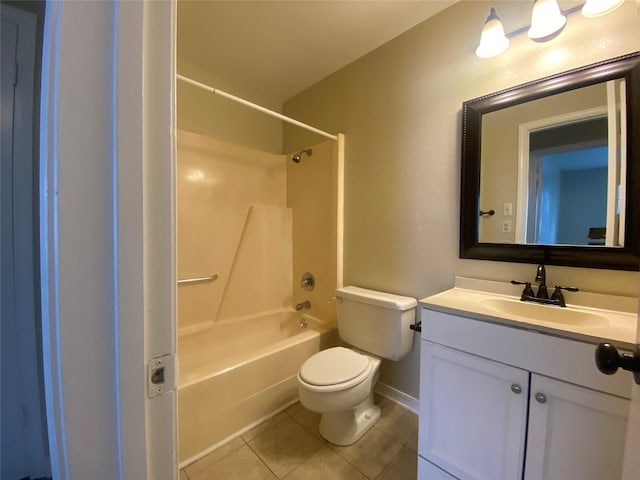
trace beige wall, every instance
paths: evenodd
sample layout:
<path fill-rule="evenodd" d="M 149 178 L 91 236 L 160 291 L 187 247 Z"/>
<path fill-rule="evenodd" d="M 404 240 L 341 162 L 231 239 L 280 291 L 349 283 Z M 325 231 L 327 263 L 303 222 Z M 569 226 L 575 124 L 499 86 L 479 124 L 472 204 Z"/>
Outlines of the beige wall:
<path fill-rule="evenodd" d="M 524 33 L 513 37 L 509 50 L 496 58 L 481 60 L 474 55 L 482 25 L 493 3 L 462 1 L 334 74 L 284 104 L 284 113 L 324 129 L 346 133 L 345 172 L 345 283 L 410 295 L 421 298 L 452 287 L 455 274 L 502 280 L 534 278 L 534 265 L 466 260 L 458 259 L 459 226 L 461 105 L 464 101 L 542 77 L 640 49 L 640 23 L 635 2 L 628 2 L 608 16 L 590 20 L 574 13 L 562 34 L 552 41 L 542 44 L 531 42 Z M 613 292 L 636 295 L 638 286 L 638 273 L 558 267 L 548 267 L 547 274 L 550 283 L 573 284 L 590 291 Z M 413 396 L 418 397 L 419 351 L 417 341 L 410 356 L 398 363 L 384 362 L 380 379 Z M 285 126 L 284 150 L 291 151 L 314 142 L 307 133 Z M 505 18 L 516 16 L 527 17 L 531 2 L 498 2 L 498 13 Z M 506 30 L 514 30 L 523 25 L 513 25 Z"/>
<path fill-rule="evenodd" d="M 179 129 L 221 139 L 272 153 L 282 153 L 282 122 L 274 118 L 181 81 L 177 81 L 177 124 Z M 233 85 L 226 84 L 220 77 L 185 60 L 178 58 L 177 65 L 178 73 L 276 111 L 280 113 L 283 106 L 252 92 L 240 91 Z"/>
<path fill-rule="evenodd" d="M 515 242 L 516 226 L 519 146 L 519 127 L 523 124 L 560 115 L 602 106 L 606 115 L 607 101 L 606 83 L 602 83 L 503 109 L 483 115 L 482 125 L 481 158 L 480 210 L 495 209 L 496 215 L 481 217 L 479 223 L 479 238 L 481 242 L 497 243 L 506 242 Z M 503 205 L 506 201 L 513 204 L 513 216 L 503 217 Z M 502 219 L 510 219 L 512 223 L 512 232 L 502 233 Z"/>

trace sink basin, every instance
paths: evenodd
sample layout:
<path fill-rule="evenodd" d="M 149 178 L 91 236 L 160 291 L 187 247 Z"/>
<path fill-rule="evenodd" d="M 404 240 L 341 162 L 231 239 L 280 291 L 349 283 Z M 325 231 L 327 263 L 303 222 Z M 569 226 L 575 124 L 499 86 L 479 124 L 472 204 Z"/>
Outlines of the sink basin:
<path fill-rule="evenodd" d="M 488 298 L 480 301 L 485 307 L 498 313 L 509 316 L 510 315 L 535 320 L 567 325 L 598 327 L 607 326 L 609 322 L 606 317 L 592 313 L 574 309 L 570 307 L 563 308 L 555 306 L 530 303 L 500 298 Z"/>

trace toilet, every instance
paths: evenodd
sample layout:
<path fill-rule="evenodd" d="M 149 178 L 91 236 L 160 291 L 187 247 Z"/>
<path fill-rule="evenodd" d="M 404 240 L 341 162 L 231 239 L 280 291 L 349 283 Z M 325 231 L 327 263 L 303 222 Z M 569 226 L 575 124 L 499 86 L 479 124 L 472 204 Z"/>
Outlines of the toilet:
<path fill-rule="evenodd" d="M 378 378 L 381 358 L 398 361 L 411 350 L 414 332 L 409 327 L 414 323 L 417 301 L 413 298 L 350 286 L 336 290 L 336 308 L 339 337 L 353 348 L 335 347 L 318 352 L 305 361 L 298 373 L 298 387 L 300 402 L 308 409 L 321 414 L 319 429 L 321 435 L 328 441 L 336 445 L 345 446 L 355 442 L 375 424 L 380 417 L 380 409 L 373 403 L 373 388 Z"/>

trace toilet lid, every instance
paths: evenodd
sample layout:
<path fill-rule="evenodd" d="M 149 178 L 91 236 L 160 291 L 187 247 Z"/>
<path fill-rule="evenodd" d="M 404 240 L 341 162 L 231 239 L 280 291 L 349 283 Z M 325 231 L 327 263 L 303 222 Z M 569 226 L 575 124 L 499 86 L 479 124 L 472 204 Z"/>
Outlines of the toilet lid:
<path fill-rule="evenodd" d="M 344 347 L 336 347 L 321 351 L 315 354 L 304 363 L 300 370 L 300 377 L 309 384 L 322 386 L 333 385 L 346 382 L 362 374 L 366 369 L 369 364 L 369 358 Z"/>

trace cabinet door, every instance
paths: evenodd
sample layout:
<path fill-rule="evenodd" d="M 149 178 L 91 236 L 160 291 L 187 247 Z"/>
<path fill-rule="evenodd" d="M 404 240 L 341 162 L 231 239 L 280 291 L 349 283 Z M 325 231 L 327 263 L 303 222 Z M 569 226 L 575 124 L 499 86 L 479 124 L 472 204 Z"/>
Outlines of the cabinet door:
<path fill-rule="evenodd" d="M 529 372 L 425 341 L 421 341 L 421 369 L 419 454 L 460 480 L 511 480 L 521 478 L 523 464 L 528 394 Z"/>
<path fill-rule="evenodd" d="M 530 407 L 525 480 L 585 480 L 620 479 L 621 475 L 629 402 L 625 399 L 534 374 L 532 374 Z"/>
<path fill-rule="evenodd" d="M 418 455 L 418 480 L 457 480 L 451 476 L 447 473 L 426 460 Z"/>

